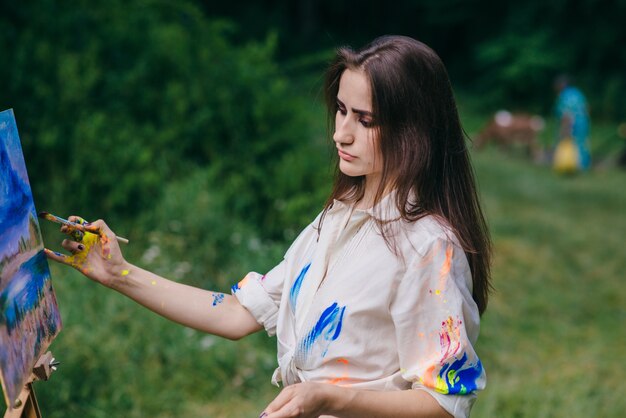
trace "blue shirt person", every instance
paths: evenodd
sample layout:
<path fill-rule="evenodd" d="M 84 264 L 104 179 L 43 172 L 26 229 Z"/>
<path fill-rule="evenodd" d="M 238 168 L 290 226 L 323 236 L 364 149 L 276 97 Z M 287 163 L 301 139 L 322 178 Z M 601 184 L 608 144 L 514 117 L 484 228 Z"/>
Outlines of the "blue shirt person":
<path fill-rule="evenodd" d="M 555 106 L 555 113 L 559 126 L 559 139 L 567 137 L 571 137 L 577 147 L 579 158 L 579 169 L 584 170 L 590 169 L 591 164 L 591 157 L 589 149 L 589 141 L 590 121 L 587 101 L 583 93 L 577 88 L 569 84 L 569 80 L 566 77 L 562 76 L 556 80 L 555 85 L 558 95 Z"/>

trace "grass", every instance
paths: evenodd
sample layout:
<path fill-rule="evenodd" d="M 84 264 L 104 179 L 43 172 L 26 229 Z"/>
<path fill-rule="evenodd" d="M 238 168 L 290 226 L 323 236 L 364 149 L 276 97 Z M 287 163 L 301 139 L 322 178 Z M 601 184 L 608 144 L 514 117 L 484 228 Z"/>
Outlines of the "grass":
<path fill-rule="evenodd" d="M 483 321 L 477 349 L 488 373 L 488 385 L 475 404 L 473 416 L 531 418 L 621 417 L 626 407 L 624 368 L 626 361 L 626 245 L 626 172 L 604 165 L 580 176 L 562 177 L 543 166 L 489 149 L 473 156 L 481 193 L 494 241 L 493 282 L 495 289 Z M 50 349 L 63 364 L 49 382 L 35 384 L 41 407 L 45 417 L 217 417 L 255 417 L 278 392 L 268 383 L 275 364 L 275 341 L 260 334 L 238 342 L 225 341 L 182 328 L 156 316 L 115 293 L 103 289 L 65 268 L 53 266 L 53 277 L 65 328 Z M 46 242 L 54 241 L 59 235 L 45 233 Z M 129 258 L 141 259 L 136 246 Z M 468 122 L 478 127 L 478 118 Z"/>
<path fill-rule="evenodd" d="M 587 416 L 620 417 L 626 407 L 626 385 L 623 381 L 623 366 L 626 362 L 626 328 L 626 292 L 624 285 L 626 266 L 626 249 L 623 244 L 626 221 L 626 192 L 623 186 L 626 174 L 613 169 L 595 170 L 587 174 L 571 177 L 557 176 L 547 167 L 533 165 L 489 151 L 474 158 L 496 252 L 493 269 L 495 292 L 483 321 L 478 348 L 487 369 L 490 383 L 477 402 L 474 415 L 480 417 L 583 417 Z"/>

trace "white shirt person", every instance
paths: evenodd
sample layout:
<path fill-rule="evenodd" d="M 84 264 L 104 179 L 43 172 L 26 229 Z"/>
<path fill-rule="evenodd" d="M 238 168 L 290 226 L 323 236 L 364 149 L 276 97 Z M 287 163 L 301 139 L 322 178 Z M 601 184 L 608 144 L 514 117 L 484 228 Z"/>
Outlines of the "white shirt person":
<path fill-rule="evenodd" d="M 233 293 L 270 335 L 277 334 L 279 367 L 273 377 L 273 383 L 289 385 L 305 381 L 327 383 L 354 388 L 380 391 L 412 389 L 424 390 L 432 396 L 454 417 L 468 417 L 477 390 L 484 388 L 485 373 L 473 347 L 478 335 L 479 325 L 478 308 L 472 298 L 472 280 L 465 254 L 449 231 L 434 218 L 428 217 L 412 223 L 402 222 L 388 195 L 381 203 L 387 210 L 360 210 L 337 200 L 327 213 L 319 230 L 319 217 L 300 234 L 279 265 L 266 274 L 250 273 L 233 288 Z M 392 253 L 372 222 L 379 212 L 399 228 L 400 256 Z"/>

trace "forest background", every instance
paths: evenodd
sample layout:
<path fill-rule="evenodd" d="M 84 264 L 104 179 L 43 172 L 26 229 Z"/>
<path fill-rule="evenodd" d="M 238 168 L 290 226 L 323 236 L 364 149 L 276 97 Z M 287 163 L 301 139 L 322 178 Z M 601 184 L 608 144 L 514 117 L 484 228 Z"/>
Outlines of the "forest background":
<path fill-rule="evenodd" d="M 264 271 L 276 264 L 295 236 L 322 208 L 333 174 L 333 158 L 322 100 L 322 74 L 337 45 L 360 46 L 382 33 L 406 34 L 426 42 L 440 54 L 450 73 L 466 131 L 472 138 L 498 108 L 541 114 L 548 122 L 540 141 L 547 151 L 555 142 L 553 78 L 568 72 L 588 97 L 591 109 L 593 169 L 584 175 L 565 178 L 555 175 L 548 165 L 532 163 L 519 153 L 504 153 L 492 148 L 472 154 L 495 246 L 494 292 L 477 347 L 491 382 L 474 409 L 477 417 L 619 417 L 626 408 L 626 386 L 623 377 L 626 307 L 625 277 L 626 175 L 614 163 L 626 145 L 617 128 L 626 118 L 626 0 L 570 0 L 510 2 L 488 0 L 374 1 L 283 0 L 224 2 L 146 0 L 1 2 L 0 7 L 0 109 L 14 108 L 37 209 L 61 215 L 79 214 L 88 219 L 102 218 L 132 243 L 124 249 L 129 260 L 177 281 L 225 292 L 249 270 Z M 62 364 L 49 382 L 35 385 L 45 417 L 99 417 L 256 416 L 278 391 L 268 383 L 275 364 L 275 340 L 259 334 L 238 342 L 225 341 L 167 322 L 118 295 L 100 288 L 67 268 L 51 266 L 65 328 L 50 348 Z M 44 242 L 55 250 L 62 238 L 53 226 L 43 225 Z"/>

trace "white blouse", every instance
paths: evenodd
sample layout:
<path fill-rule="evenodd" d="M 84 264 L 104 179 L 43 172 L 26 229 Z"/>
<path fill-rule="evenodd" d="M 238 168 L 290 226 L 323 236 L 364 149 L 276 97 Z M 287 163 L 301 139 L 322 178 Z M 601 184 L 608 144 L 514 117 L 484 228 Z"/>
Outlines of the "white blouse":
<path fill-rule="evenodd" d="M 321 382 L 370 390 L 400 390 L 412 388 L 428 391 L 453 417 L 468 417 L 477 392 L 485 387 L 486 375 L 473 347 L 479 333 L 479 311 L 472 297 L 472 278 L 465 254 L 454 235 L 431 216 L 410 223 L 401 220 L 390 194 L 378 206 L 385 211 L 364 210 L 336 201 L 323 219 L 322 228 L 318 229 L 320 216 L 302 232 L 289 249 L 281 263 L 265 275 L 252 272 L 232 288 L 233 293 L 270 335 L 278 335 L 278 365 L 271 382 L 287 385 L 306 381 Z M 392 252 L 375 226 L 374 216 L 390 222 L 399 256 Z"/>

